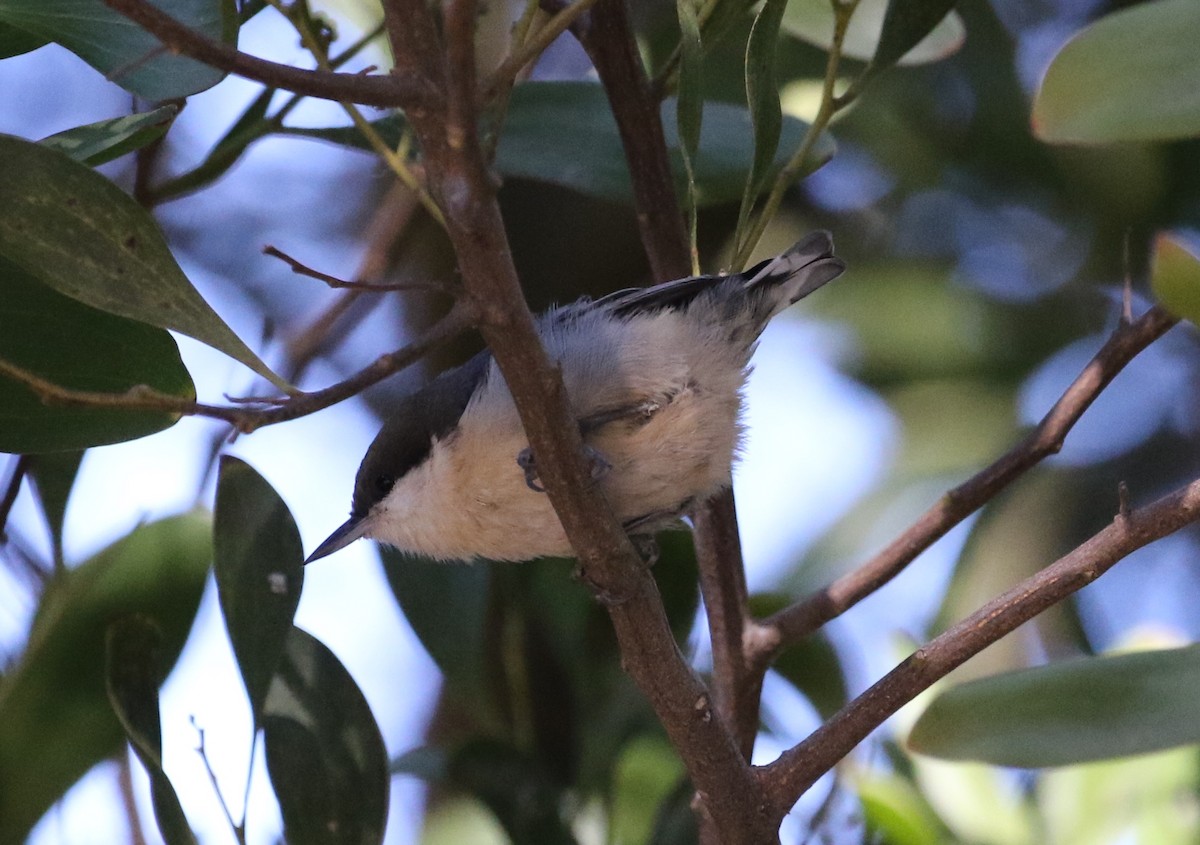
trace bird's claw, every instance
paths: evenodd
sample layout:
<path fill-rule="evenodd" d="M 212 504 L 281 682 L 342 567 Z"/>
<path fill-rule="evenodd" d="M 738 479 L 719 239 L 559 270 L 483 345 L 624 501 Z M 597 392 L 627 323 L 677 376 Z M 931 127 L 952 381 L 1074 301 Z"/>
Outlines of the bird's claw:
<path fill-rule="evenodd" d="M 527 446 L 518 453 L 516 461 L 519 467 L 523 470 L 526 484 L 533 492 L 544 493 L 546 488 L 540 483 L 536 460 L 531 449 Z M 612 465 L 596 450 L 590 446 L 584 445 L 584 453 L 587 458 L 589 475 L 593 481 L 601 478 L 612 469 Z"/>

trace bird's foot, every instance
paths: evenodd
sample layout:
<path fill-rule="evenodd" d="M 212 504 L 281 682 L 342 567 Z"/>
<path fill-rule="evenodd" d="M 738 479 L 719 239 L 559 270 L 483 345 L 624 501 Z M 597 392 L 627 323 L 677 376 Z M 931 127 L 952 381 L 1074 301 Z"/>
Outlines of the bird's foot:
<path fill-rule="evenodd" d="M 536 460 L 531 449 L 527 446 L 518 453 L 516 461 L 519 467 L 523 470 L 527 486 L 535 492 L 544 493 L 546 488 L 540 483 Z M 594 448 L 585 444 L 583 448 L 587 463 L 589 476 L 593 481 L 598 480 L 604 476 L 612 469 L 612 465 Z"/>

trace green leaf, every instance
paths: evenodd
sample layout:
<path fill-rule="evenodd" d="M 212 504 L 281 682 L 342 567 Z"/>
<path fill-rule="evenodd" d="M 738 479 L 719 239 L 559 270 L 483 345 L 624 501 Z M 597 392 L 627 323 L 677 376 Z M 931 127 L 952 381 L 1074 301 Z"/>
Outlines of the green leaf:
<path fill-rule="evenodd" d="M 1196 325 L 1200 325 L 1200 258 L 1195 249 L 1172 233 L 1162 233 L 1155 239 L 1154 254 L 1151 275 L 1151 284 L 1155 294 L 1166 308 L 1173 313 L 1190 321 Z"/>
<path fill-rule="evenodd" d="M 289 386 L 275 374 L 237 337 L 193 287 L 175 261 L 155 221 L 145 210 L 103 176 L 57 151 L 11 136 L 0 135 L 0 254 L 55 290 L 100 310 L 186 334 L 232 356 L 284 390 Z"/>
<path fill-rule="evenodd" d="M 686 208 L 693 273 L 698 273 L 696 184 L 694 163 L 699 147 L 703 113 L 702 69 L 703 51 L 701 38 L 700 3 L 695 0 L 677 0 L 677 11 L 681 32 L 681 54 L 676 115 L 681 154 L 687 181 Z"/>
<path fill-rule="evenodd" d="M 26 53 L 39 48 L 48 43 L 48 39 L 28 32 L 0 21 L 0 59 L 7 58 Z"/>
<path fill-rule="evenodd" d="M 435 784 L 445 779 L 449 760 L 447 753 L 443 749 L 430 746 L 415 747 L 391 761 L 388 768 L 391 774 L 410 775 Z"/>
<path fill-rule="evenodd" d="M 61 151 L 77 161 L 92 166 L 99 165 L 141 148 L 163 136 L 173 121 L 179 110 L 177 106 L 169 105 L 147 112 L 110 119 L 74 128 L 45 138 L 40 143 L 44 146 Z"/>
<path fill-rule="evenodd" d="M 1200 5 L 1192 0 L 1155 0 L 1109 14 L 1077 34 L 1055 56 L 1034 99 L 1032 122 L 1035 135 L 1052 143 L 1100 143 L 1187 138 L 1200 135 L 1200 62 L 1196 61 L 1195 45 L 1200 28 Z"/>
<path fill-rule="evenodd" d="M 426 650 L 442 672 L 450 689 L 475 707 L 486 706 L 490 699 L 486 692 L 485 676 L 487 663 L 488 634 L 485 628 L 491 580 L 490 564 L 455 565 L 406 555 L 389 547 L 380 546 L 380 552 L 386 577 L 399 606 Z"/>
<path fill-rule="evenodd" d="M 37 492 L 37 496 L 51 533 L 56 562 L 62 562 L 62 536 L 68 499 L 84 455 L 83 451 L 47 453 L 29 456 L 28 471 L 34 482 Z"/>
<path fill-rule="evenodd" d="M 660 808 L 668 801 L 685 772 L 682 762 L 670 743 L 660 735 L 645 735 L 635 738 L 624 746 L 613 770 L 610 825 L 612 841 L 627 843 L 650 843 L 659 817 Z"/>
<path fill-rule="evenodd" d="M 878 44 L 870 64 L 873 72 L 878 72 L 897 63 L 936 29 L 947 17 L 958 0 L 889 0 L 881 28 Z M 961 36 L 954 47 L 961 43 Z M 861 13 L 861 7 L 855 14 Z"/>
<path fill-rule="evenodd" d="M 303 551 L 299 532 L 287 507 L 269 483 L 250 466 L 237 458 L 223 455 L 220 462 L 214 518 L 214 567 L 223 617 L 257 724 L 289 634 L 303 586 Z"/>
<path fill-rule="evenodd" d="M 502 177 L 548 182 L 608 201 L 629 204 L 633 199 L 622 143 L 601 85 L 589 82 L 532 82 L 515 86 L 494 166 Z M 696 162 L 697 202 L 701 208 L 741 200 L 749 161 L 753 155 L 752 126 L 748 110 L 726 103 L 708 102 L 706 106 Z M 370 147 L 354 127 L 329 128 L 285 128 L 281 133 L 316 138 L 363 149 Z M 662 109 L 664 133 L 675 167 L 677 187 L 685 187 L 677 133 L 676 102 L 668 99 Z M 785 116 L 780 144 L 781 151 L 797 149 L 809 124 Z M 387 144 L 396 144 L 405 125 L 400 117 L 386 117 L 372 124 Z M 837 149 L 832 139 L 823 133 L 811 157 L 819 164 L 829 160 Z M 780 154 L 773 163 L 771 176 L 786 164 L 787 154 Z"/>
<path fill-rule="evenodd" d="M 772 163 L 779 149 L 783 118 L 776 75 L 776 60 L 779 31 L 787 0 L 766 0 L 756 16 L 747 43 L 745 69 L 746 94 L 753 131 L 754 144 L 750 170 L 746 177 L 736 229 L 738 242 L 746 231 L 755 200 L 766 186 Z"/>
<path fill-rule="evenodd" d="M 163 678 L 160 673 L 161 632 L 151 619 L 137 615 L 118 618 L 107 627 L 106 684 L 109 700 L 136 755 L 148 772 L 155 815 L 159 829 L 167 845 L 194 845 L 196 840 L 184 814 L 177 795 L 162 766 L 162 748 L 158 696 L 158 690 Z"/>
<path fill-rule="evenodd" d="M 541 845 L 575 845 L 576 840 L 564 819 L 562 805 L 566 798 L 562 789 L 538 763 L 511 746 L 492 740 L 479 739 L 470 742 L 453 755 L 449 765 L 448 778 L 452 784 L 476 796 L 491 810 L 514 843 L 537 843 Z"/>
<path fill-rule="evenodd" d="M 945 12 L 955 4 L 952 0 L 866 0 L 860 0 L 849 23 L 843 44 L 842 55 L 856 59 L 871 60 L 878 69 L 890 64 L 913 65 L 935 62 L 957 51 L 965 40 L 965 27 L 961 18 L 956 12 Z M 781 28 L 790 35 L 827 50 L 831 46 L 834 29 L 834 17 L 829 0 L 790 0 Z M 914 44 L 907 44 L 936 15 L 936 25 Z"/>
<path fill-rule="evenodd" d="M 1200 645 L 1183 648 L 1074 660 L 1000 675 L 957 686 L 938 696 L 918 720 L 909 737 L 909 746 L 917 752 L 955 760 L 977 760 L 1005 766 L 1039 767 L 1063 765 L 1143 753 L 1200 742 Z"/>
<path fill-rule="evenodd" d="M 334 654 L 322 643 L 299 628 L 290 629 L 283 660 L 268 693 L 262 722 L 268 771 L 283 815 L 285 841 L 299 845 L 326 843 L 333 845 L 367 845 L 383 841 L 388 805 L 389 780 L 387 755 L 379 728 L 360 689 Z"/>
<path fill-rule="evenodd" d="M 59 43 L 130 92 L 151 101 L 184 97 L 211 87 L 224 78 L 225 72 L 165 49 L 158 40 L 124 16 L 108 7 L 100 0 L 0 0 L 0 21 L 47 40 Z M 234 0 L 155 0 L 154 5 L 197 32 L 232 46 L 236 43 L 237 21 Z"/>
<path fill-rule="evenodd" d="M 874 836 L 866 841 L 880 842 L 889 845 L 931 845 L 947 840 L 946 831 L 929 805 L 911 782 L 894 773 L 874 772 L 857 773 L 852 777 L 853 789 L 862 806 L 862 815 L 868 831 Z"/>
<path fill-rule="evenodd" d="M 145 385 L 188 401 L 195 398 L 195 388 L 180 358 L 175 340 L 164 330 L 100 311 L 59 294 L 0 256 L 0 361 L 15 365 L 59 386 L 78 390 L 122 393 L 137 385 Z M 168 428 L 177 421 L 178 415 L 156 412 L 45 404 L 23 385 L 0 372 L 0 452 L 31 453 L 70 451 L 134 439 Z"/>
<path fill-rule="evenodd" d="M 0 845 L 21 844 L 37 820 L 74 782 L 97 763 L 118 753 L 123 743 L 122 729 L 107 699 L 105 679 L 105 636 L 110 621 L 136 613 L 152 619 L 162 633 L 160 667 L 164 674 L 174 665 L 192 624 L 206 580 L 211 557 L 210 522 L 206 515 L 188 514 L 143 526 L 86 562 L 51 581 L 41 599 L 24 653 L 0 682 Z"/>

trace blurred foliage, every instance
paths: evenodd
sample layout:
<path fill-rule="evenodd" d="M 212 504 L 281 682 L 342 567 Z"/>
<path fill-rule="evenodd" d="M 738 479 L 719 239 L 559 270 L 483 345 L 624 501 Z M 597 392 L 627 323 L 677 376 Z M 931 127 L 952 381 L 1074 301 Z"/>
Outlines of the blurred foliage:
<path fill-rule="evenodd" d="M 806 312 L 839 330 L 840 371 L 889 408 L 898 436 L 872 490 L 751 602 L 764 616 L 868 558 L 943 494 L 1009 447 L 1068 384 L 1119 317 L 1124 279 L 1137 312 L 1155 297 L 1195 323 L 1200 284 L 1193 242 L 1200 225 L 1200 111 L 1194 54 L 1196 5 L 1188 0 L 1014 3 L 860 0 L 835 88 L 842 93 L 870 67 L 870 81 L 816 142 L 815 161 L 829 163 L 785 194 L 786 238 L 818 225 L 833 231 L 851 272 Z M 187 841 L 162 768 L 156 690 L 183 645 L 215 547 L 222 611 L 258 727 L 289 842 L 381 841 L 391 776 L 418 776 L 430 785 L 424 842 L 693 843 L 690 784 L 653 713 L 622 670 L 606 615 L 562 560 L 455 567 L 382 553 L 393 597 L 446 680 L 419 749 L 389 759 L 375 717 L 354 680 L 330 649 L 292 624 L 301 581 L 299 533 L 280 497 L 249 465 L 227 460 L 219 473 L 214 539 L 207 516 L 190 515 L 148 524 L 83 564 L 62 559 L 64 513 L 84 448 L 149 435 L 175 418 L 47 406 L 14 382 L 0 378 L 0 448 L 27 453 L 54 560 L 9 543 L 3 560 L 44 574 L 26 643 L 0 676 L 0 843 L 18 842 L 81 775 L 119 750 L 122 727 L 151 776 L 164 836 Z M 252 255 L 276 224 L 302 241 L 309 217 L 359 250 L 390 201 L 372 192 L 307 209 L 278 185 L 280 225 L 235 206 L 208 206 L 205 188 L 242 179 L 248 151 L 269 135 L 300 160 L 316 138 L 363 156 L 359 130 L 294 120 L 298 98 L 256 91 L 205 149 L 177 103 L 84 123 L 45 139 L 0 137 L 0 358 L 73 388 L 120 391 L 141 383 L 186 398 L 195 390 L 167 328 L 197 337 L 282 385 L 183 274 L 220 277 L 265 326 L 300 327 L 318 308 Z M 1081 761 L 1194 742 L 1193 649 L 1100 659 L 1113 633 L 1132 626 L 1140 593 L 1101 601 L 1104 581 L 963 666 L 918 722 L 925 697 L 837 771 L 851 802 L 831 802 L 824 820 L 827 841 L 851 841 L 860 816 L 873 842 L 1063 843 L 1196 841 L 1200 779 L 1194 747 L 1083 765 Z M 1122 480 L 1136 505 L 1200 471 L 1200 348 L 1190 324 L 1171 333 L 1115 383 L 1055 459 L 1009 488 L 942 549 L 952 564 L 939 576 L 917 560 L 924 607 L 876 621 L 852 610 L 854 625 L 900 627 L 921 641 L 1066 551 L 1111 519 Z M 754 40 L 755 3 L 690 4 L 683 48 L 675 1 L 628 4 L 651 75 L 669 92 L 662 115 L 681 187 L 683 146 L 695 173 L 696 241 L 704 269 L 718 268 L 736 248 L 735 230 L 813 121 L 834 19 L 822 0 L 764 4 Z M 648 280 L 618 135 L 602 93 L 567 36 L 513 94 L 496 152 L 501 202 L 518 269 L 534 308 Z M 96 0 L 0 0 L 0 56 L 15 57 L 54 40 L 149 104 L 214 86 L 224 75 L 163 51 Z M 780 657 L 773 669 L 806 707 L 775 706 L 770 740 L 781 741 L 813 712 L 826 719 L 889 664 L 878 645 L 836 624 Z M 448 298 L 426 295 L 348 304 L 322 357 L 344 372 L 380 353 L 381 326 L 399 336 L 434 320 Z M 688 534 L 664 534 L 654 572 L 679 644 L 696 659 L 696 561 Z M 377 274 L 403 281 L 451 278 L 454 262 L 442 232 L 421 217 L 402 228 Z M 160 8 L 233 45 L 240 18 L 228 0 L 161 0 Z M 489 62 L 503 56 L 522 4 L 496 4 L 480 22 Z M 975 761 L 1065 767 L 1027 774 L 913 754 L 910 747 Z M 334 41 L 335 61 L 361 68 L 371 34 Z M 392 144 L 406 143 L 401 115 L 378 114 L 371 125 Z M 411 381 L 402 376 L 365 397 L 380 414 Z M 326 7 L 352 20 L 375 19 L 375 6 L 350 0 Z M 430 358 L 435 371 L 474 350 L 471 338 Z M 1195 607 L 1200 577 L 1158 602 Z M 1163 564 L 1147 554 L 1123 566 L 1144 566 L 1147 597 Z M 1194 613 L 1182 612 L 1178 637 L 1200 637 Z M 1196 561 L 1196 535 L 1186 534 L 1180 556 Z M 872 612 L 897 604 L 886 586 Z M 265 5 L 242 3 L 243 23 Z"/>

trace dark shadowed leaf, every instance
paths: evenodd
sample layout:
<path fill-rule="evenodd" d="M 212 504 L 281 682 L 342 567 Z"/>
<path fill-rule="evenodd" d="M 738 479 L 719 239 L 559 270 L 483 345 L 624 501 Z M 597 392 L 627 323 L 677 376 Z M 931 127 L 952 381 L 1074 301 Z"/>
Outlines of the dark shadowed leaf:
<path fill-rule="evenodd" d="M 298 845 L 325 843 L 332 845 L 367 845 L 383 841 L 388 807 L 389 779 L 387 755 L 379 728 L 362 693 L 342 664 L 326 646 L 299 628 L 290 629 L 283 660 L 268 693 L 262 720 L 268 771 L 283 816 L 285 841 Z"/>
<path fill-rule="evenodd" d="M 427 651 L 446 677 L 447 683 L 453 691 L 480 706 L 486 706 L 488 700 L 484 682 L 487 648 L 486 619 L 491 577 L 490 564 L 481 563 L 468 565 L 450 564 L 405 555 L 389 547 L 380 546 L 380 552 L 389 585 L 406 618 Z"/>
<path fill-rule="evenodd" d="M 59 43 L 127 90 L 152 102 L 186 96 L 212 87 L 225 76 L 224 72 L 165 49 L 157 39 L 99 0 L 0 0 L 0 21 L 47 40 Z M 236 43 L 237 17 L 233 0 L 155 0 L 155 5 L 179 21 L 209 37 L 231 45 Z"/>
<path fill-rule="evenodd" d="M 432 783 L 440 782 L 445 778 L 449 759 L 447 753 L 442 749 L 430 746 L 424 746 L 411 749 L 391 761 L 389 765 L 389 770 L 393 775 L 398 774 L 410 775 Z"/>
<path fill-rule="evenodd" d="M 168 105 L 146 112 L 106 120 L 73 128 L 42 139 L 41 145 L 63 152 L 75 160 L 91 166 L 102 164 L 145 146 L 163 135 L 167 130 L 178 113 L 178 106 Z"/>
<path fill-rule="evenodd" d="M 245 462 L 230 456 L 221 457 L 214 515 L 214 565 L 220 603 L 229 636 L 257 723 L 287 640 L 303 585 L 303 552 L 299 532 L 287 507 L 268 482 Z"/>
<path fill-rule="evenodd" d="M 787 648 L 772 665 L 773 669 L 804 694 L 822 717 L 827 718 L 841 708 L 848 700 L 845 678 L 837 653 L 825 633 L 819 632 Z M 758 594 L 751 597 L 750 603 L 751 611 L 756 618 L 764 618 L 788 605 L 791 600 L 782 594 Z"/>
<path fill-rule="evenodd" d="M 660 803 L 655 821 L 654 828 L 649 841 L 650 845 L 691 845 L 699 841 L 699 834 L 695 810 L 691 807 L 696 793 L 689 779 L 684 778 L 679 780 L 664 801 Z"/>
<path fill-rule="evenodd" d="M 38 499 L 50 530 L 56 559 L 61 561 L 63 527 L 68 499 L 84 454 L 80 451 L 46 453 L 30 456 L 28 470 L 35 484 Z"/>
<path fill-rule="evenodd" d="M 165 675 L 178 657 L 194 618 L 211 561 L 211 525 L 207 515 L 189 514 L 146 525 L 50 583 L 40 602 L 27 645 L 17 664 L 0 681 L 0 844 L 13 845 L 23 842 L 36 821 L 75 781 L 97 763 L 117 753 L 122 745 L 122 729 L 108 701 L 105 683 L 105 631 L 112 620 L 136 613 L 150 618 L 162 633 L 159 667 Z"/>
<path fill-rule="evenodd" d="M 516 749 L 497 741 L 479 739 L 468 743 L 451 757 L 448 769 L 448 778 L 451 784 L 478 797 L 492 811 L 514 843 L 537 843 L 541 845 L 574 845 L 576 841 L 563 815 L 564 792 L 542 767 Z"/>
<path fill-rule="evenodd" d="M 1200 135 L 1200 64 L 1195 59 L 1196 38 L 1200 30 L 1200 4 L 1190 0 L 1156 0 L 1109 14 L 1076 35 L 1054 57 L 1035 97 L 1032 115 L 1033 130 L 1043 140 L 1061 143 L 1094 143 L 1185 138 Z"/>
<path fill-rule="evenodd" d="M 48 43 L 48 39 L 23 30 L 6 23 L 0 22 L 0 59 L 7 58 L 26 53 L 39 48 Z"/>
<path fill-rule="evenodd" d="M 889 64 L 913 65 L 937 61 L 957 51 L 965 39 L 965 28 L 961 18 L 956 12 L 944 13 L 955 4 L 949 0 L 909 0 L 901 5 L 916 7 L 914 17 L 898 21 L 888 38 L 892 42 L 887 49 Z M 860 0 L 848 27 L 843 45 L 843 55 L 856 59 L 882 61 L 885 20 L 892 13 L 888 0 Z M 825 49 L 830 48 L 834 27 L 834 17 L 829 0 L 790 0 L 783 22 L 783 29 L 795 37 Z M 898 58 L 890 57 L 934 14 L 940 15 L 934 27 L 915 44 L 910 44 Z"/>
<path fill-rule="evenodd" d="M 1200 325 L 1200 258 L 1195 247 L 1171 233 L 1163 233 L 1158 236 L 1155 242 L 1151 279 L 1153 290 L 1164 306 L 1173 313 L 1190 321 L 1196 325 Z"/>
<path fill-rule="evenodd" d="M 159 227 L 149 213 L 102 175 L 57 151 L 17 138 L 0 134 L 0 254 L 58 292 L 101 310 L 188 335 L 237 359 L 282 388 L 287 386 L 230 329 L 193 287 L 172 256 Z"/>
<path fill-rule="evenodd" d="M 1143 753 L 1200 742 L 1200 645 L 1185 648 L 1073 660 L 991 677 L 956 686 L 939 695 L 917 721 L 909 737 L 909 746 L 917 752 L 955 760 L 976 760 L 1006 766 L 1033 767 L 1057 766 Z"/>
<path fill-rule="evenodd" d="M 164 679 L 160 673 L 161 632 L 153 621 L 143 616 L 133 615 L 116 619 L 107 628 L 106 683 L 109 700 L 131 746 L 149 775 L 155 818 L 166 845 L 193 845 L 196 840 L 184 814 L 177 795 L 162 766 L 161 728 L 158 701 L 158 689 Z"/>
<path fill-rule="evenodd" d="M 80 390 L 120 393 L 142 384 L 186 400 L 195 398 L 194 386 L 180 358 L 176 342 L 165 330 L 99 311 L 60 294 L 37 281 L 33 276 L 0 257 L 0 358 L 58 386 Z M 64 451 L 131 440 L 168 428 L 178 420 L 176 414 L 44 404 L 32 391 L 0 373 L 0 452 L 33 453 Z"/>
<path fill-rule="evenodd" d="M 622 144 L 602 87 L 590 82 L 534 82 L 515 86 L 494 166 L 501 176 L 553 183 L 595 197 L 621 203 L 631 203 L 632 195 Z M 748 165 L 754 149 L 750 112 L 735 105 L 712 102 L 706 104 L 699 151 L 695 161 L 698 205 L 704 206 L 737 201 L 742 195 Z M 289 129 L 284 132 L 367 149 L 366 140 L 352 127 L 320 129 Z M 663 107 L 664 134 L 674 163 L 678 187 L 684 187 L 684 173 L 680 159 L 675 100 L 668 100 Z M 780 145 L 781 151 L 795 150 L 803 139 L 807 123 L 785 116 Z M 398 142 L 403 124 L 398 118 L 385 118 L 373 124 L 387 144 Z M 812 159 L 820 164 L 832 157 L 836 147 L 832 139 L 823 133 L 814 150 Z M 778 155 L 772 167 L 772 174 L 786 163 L 786 155 Z"/>
<path fill-rule="evenodd" d="M 947 19 L 957 0 L 889 0 L 882 24 L 877 47 L 871 61 L 871 70 L 876 72 L 890 67 L 898 62 L 919 44 Z"/>

